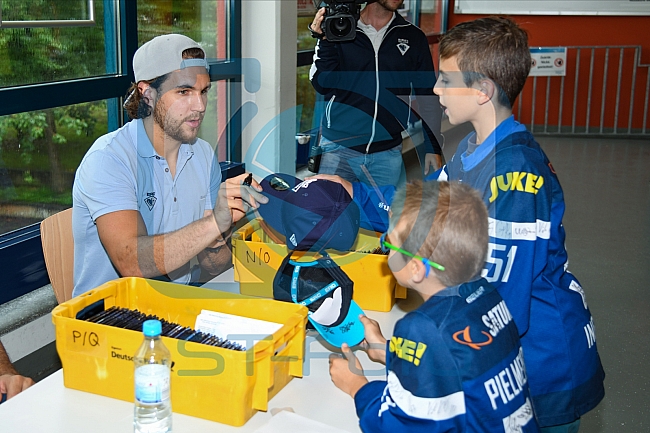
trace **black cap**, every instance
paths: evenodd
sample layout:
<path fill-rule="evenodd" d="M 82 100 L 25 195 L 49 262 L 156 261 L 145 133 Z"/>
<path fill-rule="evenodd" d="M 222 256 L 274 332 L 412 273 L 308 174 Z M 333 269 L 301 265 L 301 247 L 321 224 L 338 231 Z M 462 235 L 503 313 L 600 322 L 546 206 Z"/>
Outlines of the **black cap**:
<path fill-rule="evenodd" d="M 358 318 L 363 312 L 353 299 L 353 283 L 344 271 L 329 257 L 325 257 L 309 262 L 294 261 L 289 254 L 283 261 L 274 279 L 273 286 L 273 299 L 305 305 L 309 310 L 309 321 L 325 340 L 334 346 L 339 347 L 344 343 L 354 347 L 364 339 L 364 327 Z"/>

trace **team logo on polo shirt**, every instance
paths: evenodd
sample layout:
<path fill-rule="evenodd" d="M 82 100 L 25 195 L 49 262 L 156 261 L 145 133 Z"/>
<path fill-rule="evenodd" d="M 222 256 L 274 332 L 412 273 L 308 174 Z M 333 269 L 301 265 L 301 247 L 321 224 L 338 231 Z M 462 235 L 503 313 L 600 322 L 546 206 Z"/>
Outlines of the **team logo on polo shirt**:
<path fill-rule="evenodd" d="M 152 210 L 157 200 L 155 196 L 155 192 L 149 192 L 151 193 L 146 193 L 147 197 L 145 197 L 143 201 L 146 204 L 150 211 Z"/>
<path fill-rule="evenodd" d="M 398 39 L 398 42 L 397 47 L 403 56 L 410 48 L 410 47 L 408 44 L 408 39 Z"/>

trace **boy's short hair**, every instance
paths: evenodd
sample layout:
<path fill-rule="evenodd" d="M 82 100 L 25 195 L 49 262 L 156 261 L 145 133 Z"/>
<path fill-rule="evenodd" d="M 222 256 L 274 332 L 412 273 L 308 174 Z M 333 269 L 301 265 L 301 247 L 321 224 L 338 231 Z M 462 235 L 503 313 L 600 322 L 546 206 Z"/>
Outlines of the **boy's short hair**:
<path fill-rule="evenodd" d="M 444 271 L 431 268 L 438 280 L 447 287 L 455 286 L 473 280 L 478 277 L 485 263 L 488 244 L 488 216 L 487 209 L 479 193 L 471 187 L 458 182 L 435 181 L 429 182 L 416 181 L 408 183 L 396 192 L 391 208 L 390 233 L 391 239 L 405 250 L 429 259 L 444 266 Z M 398 233 L 393 230 L 399 223 L 401 229 Z"/>
<path fill-rule="evenodd" d="M 442 36 L 439 45 L 440 59 L 446 59 L 456 56 L 458 65 L 463 74 L 464 82 L 468 87 L 480 79 L 489 78 L 499 87 L 499 104 L 511 108 L 522 89 L 529 74 L 532 62 L 528 44 L 528 36 L 526 31 L 521 28 L 510 18 L 492 16 L 458 24 Z"/>

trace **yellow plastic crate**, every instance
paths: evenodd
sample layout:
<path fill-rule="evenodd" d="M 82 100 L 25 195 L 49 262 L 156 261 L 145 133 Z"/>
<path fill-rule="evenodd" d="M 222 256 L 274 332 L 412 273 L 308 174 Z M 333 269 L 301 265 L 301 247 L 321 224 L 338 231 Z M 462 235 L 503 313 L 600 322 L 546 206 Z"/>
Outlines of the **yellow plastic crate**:
<path fill-rule="evenodd" d="M 105 310 L 113 306 L 138 310 L 184 326 L 194 327 L 196 316 L 204 309 L 284 324 L 271 338 L 257 342 L 245 352 L 226 349 L 164 337 L 163 342 L 170 351 L 172 359 L 171 388 L 172 411 L 240 427 L 258 410 L 267 411 L 267 402 L 293 378 L 302 376 L 307 309 L 299 305 L 138 278 L 125 278 L 112 281 L 58 306 L 52 312 L 56 333 L 56 345 L 63 367 L 64 383 L 66 387 L 128 401 L 134 401 L 134 368 L 132 357 L 143 340 L 142 333 L 76 319 L 77 313 L 103 299 Z"/>
<path fill-rule="evenodd" d="M 348 275 L 354 283 L 354 299 L 362 309 L 386 312 L 391 310 L 397 298 L 406 298 L 406 289 L 398 285 L 388 266 L 387 259 L 385 255 L 368 253 L 379 246 L 379 234 L 361 229 L 352 248 L 353 252 L 342 254 L 330 253 L 331 257 Z M 273 279 L 288 251 L 285 245 L 274 243 L 261 227 L 258 220 L 253 220 L 234 233 L 232 237 L 234 272 L 235 278 L 240 284 L 240 290 L 242 294 L 269 298 L 273 298 Z"/>

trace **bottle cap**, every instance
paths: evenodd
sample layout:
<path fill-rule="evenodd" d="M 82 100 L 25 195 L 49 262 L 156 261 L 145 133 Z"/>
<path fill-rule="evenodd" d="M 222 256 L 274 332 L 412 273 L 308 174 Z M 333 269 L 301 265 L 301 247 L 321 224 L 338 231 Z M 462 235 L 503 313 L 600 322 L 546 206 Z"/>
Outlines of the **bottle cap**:
<path fill-rule="evenodd" d="M 161 335 L 162 329 L 161 322 L 158 320 L 148 320 L 143 323 L 143 332 L 146 337 L 155 337 Z"/>

